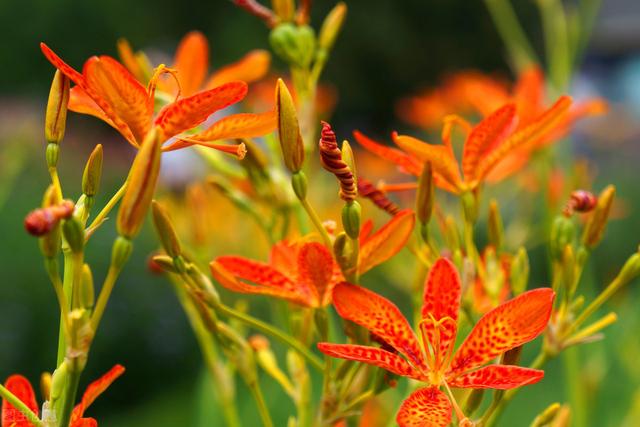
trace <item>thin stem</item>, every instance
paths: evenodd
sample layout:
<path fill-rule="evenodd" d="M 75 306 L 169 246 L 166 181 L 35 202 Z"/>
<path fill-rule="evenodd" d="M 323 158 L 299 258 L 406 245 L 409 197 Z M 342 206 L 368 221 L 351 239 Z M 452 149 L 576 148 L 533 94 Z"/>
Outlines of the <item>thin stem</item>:
<path fill-rule="evenodd" d="M 124 194 L 128 185 L 128 179 L 127 179 L 97 215 L 93 220 L 87 229 L 92 230 L 103 222 L 106 217 L 115 206 Z"/>
<path fill-rule="evenodd" d="M 273 422 L 271 418 L 269 410 L 267 406 L 262 392 L 257 382 L 252 382 L 247 384 L 255 401 L 264 427 L 273 427 Z"/>
<path fill-rule="evenodd" d="M 331 250 L 332 246 L 331 240 L 329 235 L 325 228 L 324 228 L 320 219 L 316 212 L 310 204 L 307 198 L 300 200 L 300 201 L 308 216 L 320 234 L 322 238 L 325 245 Z"/>
<path fill-rule="evenodd" d="M 342 411 L 346 413 L 357 408 L 375 395 L 375 390 L 369 389 L 353 399 L 347 404 L 345 406 Z"/>
<path fill-rule="evenodd" d="M 96 331 L 98 327 L 111 294 L 121 269 L 117 268 L 112 264 L 109 268 L 107 275 L 101 289 L 91 320 L 92 331 Z"/>
<path fill-rule="evenodd" d="M 45 424 L 40 420 L 36 414 L 32 412 L 30 408 L 15 395 L 1 384 L 0 385 L 0 397 L 5 400 L 26 417 L 28 421 L 35 425 L 37 427 L 41 427 Z"/>
<path fill-rule="evenodd" d="M 247 314 L 235 310 L 223 304 L 219 304 L 214 307 L 214 309 L 222 314 L 240 321 L 254 328 L 279 340 L 294 349 L 310 363 L 313 367 L 322 372 L 324 368 L 323 364 L 319 358 L 309 351 L 302 343 L 291 336 L 276 328 L 266 323 Z"/>
<path fill-rule="evenodd" d="M 73 285 L 74 259 L 73 254 L 64 241 L 63 243 L 64 266 L 63 281 L 63 291 L 66 301 L 66 307 L 70 307 L 72 299 Z M 64 320 L 62 318 L 60 322 L 57 358 L 56 366 L 60 366 L 64 359 L 66 352 L 66 338 L 63 325 Z"/>
<path fill-rule="evenodd" d="M 65 427 L 69 426 L 71 416 L 74 406 L 76 396 L 82 371 L 83 370 L 76 366 L 69 369 L 66 380 L 64 396 L 62 396 L 63 402 L 60 418 L 59 427 Z M 72 362 L 70 365 L 76 364 L 76 362 Z"/>
<path fill-rule="evenodd" d="M 66 340 L 70 339 L 69 310 L 68 300 L 64 292 L 63 285 L 58 273 L 58 266 L 56 258 L 45 258 L 45 266 L 50 280 L 53 286 L 60 308 L 60 321 L 62 333 Z"/>

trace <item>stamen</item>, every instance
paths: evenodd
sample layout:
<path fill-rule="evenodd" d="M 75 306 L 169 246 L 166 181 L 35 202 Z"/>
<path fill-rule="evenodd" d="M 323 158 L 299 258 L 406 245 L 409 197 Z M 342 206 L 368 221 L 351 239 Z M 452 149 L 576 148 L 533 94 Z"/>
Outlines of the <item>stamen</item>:
<path fill-rule="evenodd" d="M 457 402 L 455 398 L 446 381 L 443 381 L 443 384 L 448 393 L 453 407 L 459 422 L 459 426 L 463 426 L 467 427 L 471 426 L 470 421 L 464 414 Z"/>
<path fill-rule="evenodd" d="M 451 144 L 451 133 L 453 129 L 454 125 L 458 125 L 466 133 L 465 138 L 472 131 L 473 127 L 470 123 L 461 117 L 456 115 L 449 115 L 444 118 L 444 123 L 442 131 L 441 138 L 445 146 L 447 146 L 453 154 L 452 142 Z"/>
<path fill-rule="evenodd" d="M 179 80 L 177 76 L 178 71 L 172 68 L 167 67 L 163 64 L 161 64 L 155 68 L 152 76 L 149 81 L 147 88 L 148 97 L 152 100 L 155 96 L 155 93 L 158 81 L 161 75 L 166 74 L 170 74 L 174 79 L 177 85 L 178 89 L 175 98 L 173 102 L 177 101 L 180 96 L 181 92 L 181 86 Z"/>

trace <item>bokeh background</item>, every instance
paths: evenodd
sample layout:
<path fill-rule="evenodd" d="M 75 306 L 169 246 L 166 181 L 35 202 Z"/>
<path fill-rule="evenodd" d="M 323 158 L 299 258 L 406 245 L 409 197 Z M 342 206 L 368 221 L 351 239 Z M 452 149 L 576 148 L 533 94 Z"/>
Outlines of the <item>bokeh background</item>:
<path fill-rule="evenodd" d="M 230 1 L 122 0 L 91 2 L 76 0 L 3 0 L 0 4 L 0 344 L 0 379 L 19 371 L 36 382 L 41 372 L 53 368 L 59 323 L 54 294 L 46 278 L 36 240 L 26 235 L 21 225 L 25 214 L 38 205 L 48 181 L 44 160 L 43 113 L 53 69 L 40 53 L 38 43 L 43 40 L 77 68 L 92 53 L 116 54 L 115 41 L 122 36 L 155 58 L 168 60 L 182 35 L 195 28 L 205 33 L 211 42 L 213 67 L 233 61 L 252 48 L 268 48 L 268 31 L 259 21 L 235 8 Z M 344 136 L 357 127 L 379 137 L 406 126 L 395 117 L 394 104 L 402 96 L 435 84 L 448 72 L 472 68 L 510 77 L 503 46 L 482 1 L 357 0 L 349 2 L 349 17 L 324 75 L 339 95 L 332 124 Z M 103 426 L 218 426 L 197 344 L 168 284 L 147 270 L 146 258 L 156 247 L 155 235 L 148 226 L 135 244 L 134 256 L 118 284 L 95 343 L 83 382 L 100 375 L 116 362 L 124 364 L 128 371 L 90 410 Z M 604 0 L 587 54 L 571 92 L 579 98 L 599 93 L 612 101 L 612 112 L 574 142 L 574 151 L 589 158 L 597 169 L 595 190 L 615 182 L 620 200 L 617 218 L 610 224 L 605 242 L 597 249 L 588 273 L 587 288 L 594 291 L 608 282 L 627 256 L 635 250 L 640 237 L 640 190 L 637 173 L 640 156 L 640 3 L 633 0 Z M 607 308 L 617 310 L 620 320 L 608 330 L 605 339 L 581 350 L 589 426 L 640 426 L 640 364 L 638 284 L 616 296 Z M 67 194 L 79 194 L 83 163 L 96 142 L 105 145 L 105 171 L 99 205 L 117 188 L 134 152 L 113 130 L 90 117 L 71 114 L 61 156 L 61 175 Z M 567 401 L 560 362 L 549 365 L 548 379 L 521 394 L 507 414 L 504 425 L 525 425 L 550 401 Z M 107 224 L 92 243 L 88 254 L 97 282 L 104 276 L 114 230 Z M 539 17 L 532 1 L 513 0 L 515 8 L 538 49 L 542 46 Z M 269 380 L 264 381 L 269 403 L 275 409 L 277 425 L 284 425 L 290 406 Z M 543 251 L 533 251 L 532 285 L 547 281 Z M 316 27 L 334 2 L 318 1 L 314 8 L 313 22 Z M 241 399 L 240 410 L 250 418 L 245 426 L 259 425 L 251 417 L 255 411 L 251 399 Z M 392 266 L 402 270 L 401 261 Z"/>

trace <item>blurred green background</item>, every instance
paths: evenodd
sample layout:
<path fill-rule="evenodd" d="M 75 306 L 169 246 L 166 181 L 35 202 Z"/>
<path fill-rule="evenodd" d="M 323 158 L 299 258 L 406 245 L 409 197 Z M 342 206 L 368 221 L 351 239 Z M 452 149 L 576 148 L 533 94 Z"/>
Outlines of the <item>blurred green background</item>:
<path fill-rule="evenodd" d="M 89 55 L 101 53 L 115 55 L 115 40 L 124 36 L 135 46 L 168 58 L 184 33 L 195 28 L 204 32 L 211 42 L 213 68 L 233 61 L 252 48 L 268 48 L 268 30 L 254 18 L 235 8 L 230 1 L 121 0 L 94 2 L 75 0 L 3 0 L 0 4 L 0 34 L 3 39 L 0 60 L 0 379 L 18 371 L 36 382 L 41 372 L 53 368 L 59 324 L 54 295 L 45 275 L 36 240 L 26 235 L 21 225 L 25 214 L 37 206 L 48 181 L 44 160 L 42 115 L 53 69 L 39 52 L 38 42 L 44 41 L 77 68 Z M 333 122 L 339 133 L 346 135 L 356 127 L 380 136 L 405 126 L 394 117 L 394 102 L 422 86 L 435 85 L 446 72 L 472 68 L 509 75 L 503 47 L 482 2 L 403 0 L 398 2 L 349 0 L 349 17 L 323 78 L 337 88 L 339 99 Z M 157 245 L 152 231 L 148 226 L 136 242 L 134 255 L 117 286 L 91 354 L 83 384 L 120 362 L 128 371 L 89 411 L 104 426 L 215 426 L 217 420 L 195 340 L 167 282 L 147 272 L 146 257 Z M 576 94 L 599 93 L 614 100 L 614 113 L 600 124 L 599 131 L 574 140 L 575 150 L 597 165 L 596 190 L 611 182 L 617 184 L 621 216 L 611 223 L 605 240 L 593 256 L 585 288 L 598 289 L 609 281 L 627 256 L 635 250 L 640 236 L 640 190 L 638 186 L 640 91 L 639 34 L 633 32 L 630 16 L 640 16 L 634 1 L 611 1 L 606 3 L 583 68 L 574 87 Z M 608 329 L 605 340 L 581 349 L 591 426 L 605 426 L 640 425 L 640 419 L 630 415 L 634 399 L 636 415 L 640 412 L 640 395 L 633 395 L 640 383 L 637 297 L 638 289 L 625 289 L 607 308 L 618 312 L 620 321 Z M 134 152 L 112 129 L 87 116 L 71 114 L 61 156 L 61 175 L 67 194 L 78 194 L 83 163 L 96 142 L 105 145 L 105 174 L 98 206 L 117 188 Z M 561 363 L 552 362 L 545 381 L 522 392 L 506 415 L 504 425 L 525 426 L 547 403 L 566 400 Z M 92 242 L 88 254 L 98 284 L 105 272 L 114 229 L 109 223 Z M 284 424 L 291 405 L 268 378 L 263 385 L 279 426 Z M 513 2 L 538 48 L 541 44 L 538 16 L 531 2 Z M 531 284 L 548 283 L 543 250 L 533 250 Z M 249 426 L 258 425 L 252 400 L 243 398 L 239 407 Z M 315 28 L 334 2 L 320 1 L 314 6 L 313 21 Z M 388 278 L 373 275 L 368 281 L 382 288 Z M 402 270 L 402 259 L 389 267 Z M 508 195 L 515 205 L 519 195 Z M 631 32 L 619 31 L 622 24 Z"/>

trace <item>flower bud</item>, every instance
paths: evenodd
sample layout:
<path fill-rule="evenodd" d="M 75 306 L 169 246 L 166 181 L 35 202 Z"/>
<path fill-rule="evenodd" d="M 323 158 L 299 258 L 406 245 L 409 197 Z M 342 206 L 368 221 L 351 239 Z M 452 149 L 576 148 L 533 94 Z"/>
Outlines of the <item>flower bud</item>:
<path fill-rule="evenodd" d="M 522 293 L 527 287 L 530 269 L 528 256 L 524 247 L 521 247 L 511 262 L 510 280 L 511 290 L 513 295 L 516 296 Z"/>
<path fill-rule="evenodd" d="M 270 43 L 274 51 L 277 55 L 291 66 L 302 68 L 308 68 L 316 51 L 315 47 L 316 41 L 313 29 L 307 25 L 296 26 L 287 22 L 278 25 L 272 30 L 269 36 Z"/>
<path fill-rule="evenodd" d="M 355 200 L 345 204 L 342 210 L 342 219 L 343 227 L 347 235 L 352 239 L 358 239 L 360 231 L 361 215 L 361 208 L 359 203 Z"/>
<path fill-rule="evenodd" d="M 79 300 L 82 308 L 89 311 L 93 309 L 95 302 L 95 291 L 93 277 L 91 270 L 89 265 L 85 263 L 83 266 L 81 282 L 79 290 Z"/>
<path fill-rule="evenodd" d="M 153 128 L 147 135 L 132 165 L 128 180 L 128 185 L 120 205 L 117 220 L 117 230 L 120 235 L 129 238 L 133 237 L 139 232 L 152 199 L 159 173 L 161 158 L 161 142 Z"/>
<path fill-rule="evenodd" d="M 111 263 L 112 267 L 118 270 L 122 269 L 122 268 L 128 260 L 131 254 L 132 250 L 132 245 L 131 241 L 127 238 L 122 236 L 118 236 L 115 241 L 112 248 Z"/>
<path fill-rule="evenodd" d="M 73 214 L 74 208 L 73 201 L 65 200 L 57 204 L 52 204 L 30 212 L 26 217 L 24 223 L 25 228 L 28 233 L 34 236 L 43 236 L 51 232 L 58 224 L 63 219 L 69 218 Z M 52 192 L 58 194 L 54 188 L 53 190 L 47 190 L 47 194 L 45 197 L 45 203 L 52 203 L 57 197 L 52 196 Z"/>
<path fill-rule="evenodd" d="M 560 404 L 556 402 L 550 405 L 545 409 L 538 415 L 536 417 L 532 423 L 530 427 L 543 427 L 548 426 L 555 420 L 556 416 L 561 408 Z"/>
<path fill-rule="evenodd" d="M 40 380 L 40 389 L 44 400 L 50 400 L 51 387 L 52 377 L 51 373 L 47 372 L 43 372 L 41 375 Z"/>
<path fill-rule="evenodd" d="M 307 180 L 306 176 L 302 171 L 298 171 L 292 175 L 291 180 L 292 187 L 295 193 L 299 200 L 305 200 L 307 193 Z"/>
<path fill-rule="evenodd" d="M 351 264 L 351 251 L 352 249 L 347 238 L 347 234 L 344 232 L 340 232 L 336 237 L 333 244 L 333 250 L 336 261 L 340 267 L 342 271 L 349 271 L 353 267 Z"/>
<path fill-rule="evenodd" d="M 640 247 L 638 252 L 634 253 L 631 257 L 628 258 L 618 275 L 618 280 L 622 283 L 618 286 L 623 286 L 632 281 L 636 279 L 640 274 Z"/>
<path fill-rule="evenodd" d="M 574 251 L 572 245 L 566 245 L 563 251 L 562 258 L 562 277 L 566 292 L 570 297 L 575 292 L 576 282 L 575 277 L 576 279 L 576 259 Z"/>
<path fill-rule="evenodd" d="M 280 144 L 282 151 L 285 165 L 290 172 L 294 173 L 301 170 L 304 160 L 304 149 L 302 137 L 300 131 L 295 105 L 288 89 L 283 81 L 279 78 L 276 88 L 276 105 L 278 120 L 278 127 Z"/>
<path fill-rule="evenodd" d="M 608 221 L 609 214 L 615 194 L 615 188 L 613 185 L 609 185 L 599 194 L 597 204 L 593 213 L 584 230 L 582 238 L 583 244 L 588 247 L 591 248 L 595 247 L 601 240 Z"/>
<path fill-rule="evenodd" d="M 571 218 L 562 215 L 558 215 L 553 222 L 551 230 L 550 244 L 551 256 L 556 261 L 561 262 L 563 253 L 565 246 L 573 244 L 575 230 L 575 226 Z"/>
<path fill-rule="evenodd" d="M 490 244 L 499 251 L 501 248 L 503 243 L 504 229 L 502 220 L 497 202 L 495 199 L 492 199 L 489 206 L 488 228 L 488 232 L 489 240 Z"/>
<path fill-rule="evenodd" d="M 154 200 L 152 203 L 152 211 L 154 224 L 162 245 L 167 254 L 171 257 L 174 258 L 181 254 L 181 250 L 180 243 L 175 230 L 167 212 L 159 203 Z"/>
<path fill-rule="evenodd" d="M 70 80 L 63 73 L 57 70 L 54 76 L 51 87 L 48 100 L 45 118 L 45 137 L 48 143 L 59 144 L 62 140 L 64 136 L 66 123 L 67 109 L 69 99 L 70 87 Z"/>
<path fill-rule="evenodd" d="M 49 232 L 43 235 L 39 240 L 40 249 L 43 255 L 47 258 L 54 258 L 60 247 L 60 228 L 58 223 L 56 223 Z M 55 186 L 51 185 L 47 189 L 43 197 L 42 208 L 45 209 L 61 204 L 60 195 Z M 68 214 L 69 215 L 73 214 L 72 202 Z"/>
<path fill-rule="evenodd" d="M 432 214 L 434 203 L 435 191 L 431 162 L 425 163 L 421 174 L 419 178 L 418 186 L 416 194 L 416 216 L 421 225 L 425 225 L 429 223 Z"/>
<path fill-rule="evenodd" d="M 328 123 L 322 121 L 322 132 L 319 144 L 319 148 L 321 163 L 324 169 L 335 175 L 339 182 L 340 188 L 340 196 L 344 201 L 349 202 L 354 201 L 357 195 L 357 188 L 354 176 L 350 167 L 343 159 L 341 150 L 338 148 L 336 136 L 331 127 Z"/>
<path fill-rule="evenodd" d="M 64 390 L 68 374 L 68 365 L 66 361 L 63 361 L 57 368 L 52 375 L 50 391 L 50 399 L 52 403 L 56 401 L 61 397 Z"/>
<path fill-rule="evenodd" d="M 174 258 L 164 255 L 156 255 L 151 258 L 152 271 L 157 268 L 161 274 L 163 272 L 175 273 L 179 273 L 178 269 L 174 265 Z"/>
<path fill-rule="evenodd" d="M 98 143 L 90 155 L 85 167 L 82 179 L 82 192 L 91 198 L 97 194 L 101 178 L 103 159 L 103 149 L 101 144 Z"/>
<path fill-rule="evenodd" d="M 84 227 L 80 220 L 72 216 L 62 222 L 62 232 L 65 239 L 69 247 L 73 253 L 78 253 L 82 251 L 85 243 Z"/>
<path fill-rule="evenodd" d="M 343 2 L 339 2 L 329 13 L 324 20 L 319 33 L 318 42 L 319 48 L 326 51 L 331 50 L 342 27 L 347 13 L 347 5 Z"/>

